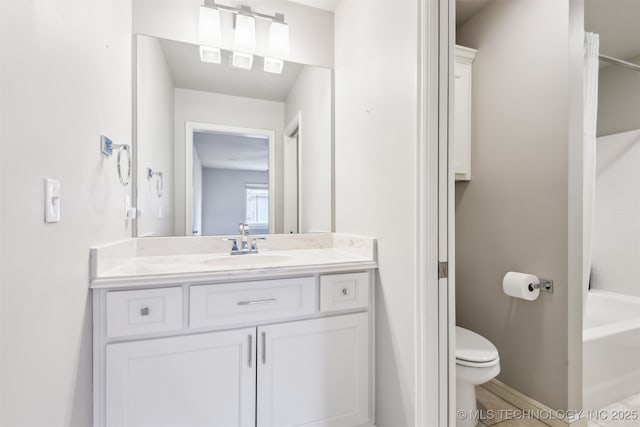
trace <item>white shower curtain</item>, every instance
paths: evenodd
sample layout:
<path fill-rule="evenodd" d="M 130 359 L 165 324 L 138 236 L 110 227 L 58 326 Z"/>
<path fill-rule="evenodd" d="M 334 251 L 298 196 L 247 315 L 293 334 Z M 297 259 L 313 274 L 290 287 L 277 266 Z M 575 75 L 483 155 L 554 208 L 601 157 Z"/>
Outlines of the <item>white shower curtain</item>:
<path fill-rule="evenodd" d="M 586 294 L 588 287 L 592 264 L 594 225 L 595 195 L 596 173 L 596 125 L 597 121 L 599 50 L 599 35 L 594 33 L 586 33 L 584 45 L 584 90 L 583 94 L 584 116 L 584 131 L 583 135 L 584 147 L 583 206 L 583 309 L 586 302 Z"/>

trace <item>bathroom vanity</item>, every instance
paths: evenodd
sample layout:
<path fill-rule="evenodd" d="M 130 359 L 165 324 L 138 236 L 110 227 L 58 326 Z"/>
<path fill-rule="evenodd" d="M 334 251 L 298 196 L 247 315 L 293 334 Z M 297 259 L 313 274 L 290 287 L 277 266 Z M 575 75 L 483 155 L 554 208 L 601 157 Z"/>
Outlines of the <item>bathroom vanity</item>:
<path fill-rule="evenodd" d="M 257 254 L 232 256 L 228 254 L 229 244 L 218 237 L 133 239 L 91 250 L 94 317 L 94 426 L 282 426 L 286 425 L 333 426 L 374 425 L 374 273 L 376 266 L 375 243 L 373 239 L 325 233 L 300 235 L 270 235 Z"/>

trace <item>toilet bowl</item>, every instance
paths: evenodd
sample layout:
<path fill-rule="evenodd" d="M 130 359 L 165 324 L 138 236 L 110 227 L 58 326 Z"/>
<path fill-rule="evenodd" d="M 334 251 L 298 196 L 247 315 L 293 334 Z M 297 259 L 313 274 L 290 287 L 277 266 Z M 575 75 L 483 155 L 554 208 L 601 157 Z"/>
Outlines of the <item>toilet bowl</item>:
<path fill-rule="evenodd" d="M 475 391 L 475 385 L 482 384 L 496 377 L 500 371 L 499 356 L 497 349 L 489 340 L 476 333 L 461 327 L 456 326 L 456 391 L 457 427 L 471 427 L 477 425 L 478 419 Z"/>

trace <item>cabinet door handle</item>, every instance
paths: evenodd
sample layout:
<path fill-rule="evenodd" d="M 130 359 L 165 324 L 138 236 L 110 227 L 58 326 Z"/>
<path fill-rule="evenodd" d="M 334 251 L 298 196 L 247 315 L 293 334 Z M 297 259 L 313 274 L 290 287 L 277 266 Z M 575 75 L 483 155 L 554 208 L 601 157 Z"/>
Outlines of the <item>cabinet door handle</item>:
<path fill-rule="evenodd" d="M 240 301 L 236 304 L 240 306 L 248 305 L 252 305 L 265 304 L 274 303 L 278 301 L 276 298 L 271 298 L 269 299 L 256 300 L 246 301 Z"/>
<path fill-rule="evenodd" d="M 252 351 L 253 338 L 251 334 L 248 337 L 248 367 L 251 368 L 252 366 L 252 359 L 253 349 Z"/>
<path fill-rule="evenodd" d="M 142 309 L 141 307 L 140 314 L 142 316 L 148 316 L 150 314 L 150 310 L 149 307 L 143 307 Z"/>
<path fill-rule="evenodd" d="M 265 364 L 266 364 L 266 333 L 264 332 L 262 332 L 262 363 Z"/>

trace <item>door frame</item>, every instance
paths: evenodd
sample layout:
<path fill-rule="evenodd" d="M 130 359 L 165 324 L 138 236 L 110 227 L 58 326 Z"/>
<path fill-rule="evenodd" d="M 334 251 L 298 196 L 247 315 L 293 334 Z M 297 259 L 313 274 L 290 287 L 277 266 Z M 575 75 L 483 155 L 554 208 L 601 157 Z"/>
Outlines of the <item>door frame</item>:
<path fill-rule="evenodd" d="M 416 250 L 417 262 L 415 357 L 416 369 L 415 394 L 415 426 L 455 426 L 455 240 L 454 229 L 455 213 L 453 147 L 450 143 L 453 126 L 453 66 L 455 39 L 455 2 L 448 0 L 418 0 L 418 38 L 419 53 L 418 76 L 419 111 L 417 135 L 417 245 Z M 441 265 L 446 271 L 440 272 Z"/>
<path fill-rule="evenodd" d="M 296 146 L 297 178 L 296 176 L 297 194 L 297 232 L 302 234 L 302 205 L 301 200 L 302 176 L 300 172 L 302 144 L 301 145 L 302 137 L 302 111 L 297 111 L 288 123 L 283 132 L 284 145 L 295 142 Z"/>
<path fill-rule="evenodd" d="M 192 236 L 193 223 L 193 185 L 192 181 L 193 169 L 193 136 L 194 132 L 203 132 L 252 137 L 268 138 L 269 164 L 269 233 L 275 233 L 275 131 L 271 130 L 240 127 L 217 124 L 186 121 L 185 126 L 185 217 L 185 226 L 184 235 L 188 236 Z"/>

